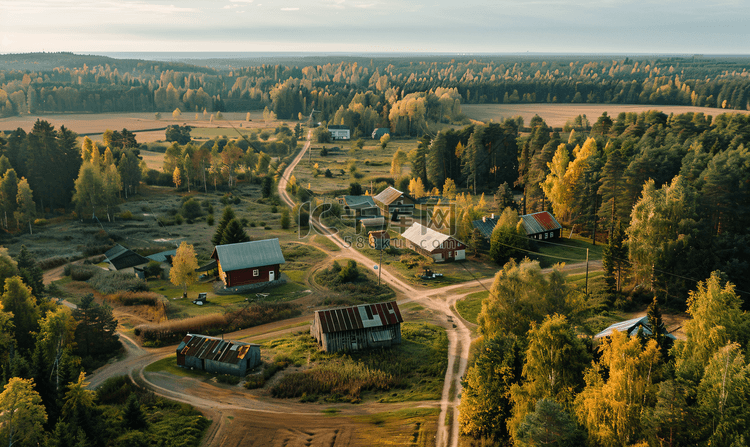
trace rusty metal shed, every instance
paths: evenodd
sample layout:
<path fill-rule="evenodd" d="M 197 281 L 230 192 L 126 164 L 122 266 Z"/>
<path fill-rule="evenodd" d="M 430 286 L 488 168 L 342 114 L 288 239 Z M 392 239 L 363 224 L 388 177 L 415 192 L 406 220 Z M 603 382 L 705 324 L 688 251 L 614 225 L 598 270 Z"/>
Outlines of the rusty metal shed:
<path fill-rule="evenodd" d="M 382 303 L 370 304 L 316 311 L 311 328 L 311 334 L 325 351 L 332 352 L 346 350 L 357 350 L 375 347 L 387 347 L 401 342 L 401 333 L 400 326 L 403 320 L 396 301 Z"/>
<path fill-rule="evenodd" d="M 228 374 L 243 376 L 260 363 L 260 346 L 237 341 L 224 340 L 216 337 L 194 334 L 187 334 L 177 348 L 177 362 L 178 366 L 198 369 L 213 373 Z"/>

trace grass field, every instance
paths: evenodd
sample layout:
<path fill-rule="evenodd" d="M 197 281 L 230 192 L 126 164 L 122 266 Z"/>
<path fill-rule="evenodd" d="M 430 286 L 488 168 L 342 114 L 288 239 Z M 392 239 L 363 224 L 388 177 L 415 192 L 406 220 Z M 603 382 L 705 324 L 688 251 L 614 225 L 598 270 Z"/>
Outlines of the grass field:
<path fill-rule="evenodd" d="M 477 318 L 482 308 L 482 301 L 489 296 L 489 292 L 485 291 L 468 294 L 465 298 L 456 302 L 456 309 L 461 316 L 463 318 L 471 323 L 478 324 Z"/>
<path fill-rule="evenodd" d="M 338 142 L 331 144 L 322 144 L 316 143 L 311 145 L 311 153 L 300 162 L 295 170 L 295 176 L 298 184 L 306 188 L 308 187 L 318 194 L 328 194 L 348 188 L 351 182 L 358 182 L 366 189 L 370 189 L 371 182 L 376 184 L 379 178 L 392 178 L 390 171 L 393 154 L 400 149 L 407 153 L 418 145 L 418 139 L 392 139 L 384 151 L 376 140 L 365 139 L 365 146 L 360 150 L 352 150 L 352 142 Z M 353 161 L 357 168 L 356 174 L 351 174 L 348 163 Z M 402 175 L 408 174 L 410 170 L 408 162 L 403 166 Z M 331 171 L 333 177 L 327 179 L 324 174 L 327 169 Z M 325 157 L 319 154 L 324 145 L 328 153 Z M 320 174 L 315 177 L 313 170 L 317 163 Z"/>
<path fill-rule="evenodd" d="M 505 119 L 520 115 L 527 126 L 535 115 L 541 116 L 550 127 L 563 127 L 567 121 L 572 119 L 581 114 L 586 115 L 592 125 L 602 113 L 606 111 L 610 117 L 614 118 L 621 112 L 641 112 L 651 110 L 659 110 L 667 114 L 678 114 L 690 112 L 701 113 L 708 115 L 716 116 L 722 113 L 750 113 L 750 112 L 733 110 L 727 111 L 722 109 L 685 106 L 601 104 L 467 104 L 461 106 L 462 112 L 472 119 L 484 122 L 494 121 L 499 122 Z"/>

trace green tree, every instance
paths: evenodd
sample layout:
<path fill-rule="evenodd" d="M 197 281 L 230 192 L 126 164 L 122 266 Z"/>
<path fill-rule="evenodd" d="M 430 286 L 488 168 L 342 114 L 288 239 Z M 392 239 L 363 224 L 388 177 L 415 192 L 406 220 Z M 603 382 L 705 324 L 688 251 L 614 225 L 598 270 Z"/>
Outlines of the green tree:
<path fill-rule="evenodd" d="M 32 379 L 27 380 L 16 377 L 12 377 L 4 387 L 4 391 L 0 395 L 0 443 L 12 447 L 34 446 L 39 444 L 44 433 L 43 425 L 47 422 L 47 415 L 40 396 L 34 389 L 34 383 Z"/>
<path fill-rule="evenodd" d="M 173 258 L 172 267 L 169 272 L 170 280 L 171 283 L 183 289 L 183 297 L 187 297 L 187 290 L 189 286 L 197 282 L 198 276 L 196 271 L 199 267 L 193 246 L 182 241 Z M 232 220 L 234 223 L 236 220 Z"/>
<path fill-rule="evenodd" d="M 704 422 L 703 426 L 707 439 L 706 445 L 741 445 L 745 443 L 750 423 L 750 409 L 747 404 L 750 400 L 750 366 L 746 363 L 742 348 L 737 343 L 731 343 L 719 349 L 712 357 L 706 366 L 704 374 L 697 391 L 697 398 L 699 417 Z"/>
<path fill-rule="evenodd" d="M 96 410 L 95 405 L 96 392 L 86 389 L 89 383 L 85 381 L 85 373 L 81 372 L 75 382 L 72 382 L 67 385 L 68 390 L 65 394 L 63 401 L 62 414 L 62 420 L 67 423 L 72 429 L 80 428 L 89 435 L 95 423 Z"/>
<path fill-rule="evenodd" d="M 690 292 L 687 303 L 688 307 L 687 312 L 691 317 L 685 324 L 685 340 L 676 341 L 674 349 L 676 360 L 675 365 L 678 375 L 690 379 L 694 384 L 699 381 L 704 369 L 710 360 L 717 351 L 732 342 L 740 343 L 742 347 L 747 347 L 748 335 L 748 321 L 747 316 L 741 309 L 742 301 L 735 291 L 735 286 L 723 280 L 719 272 L 713 272 L 707 280 L 698 283 L 696 290 Z"/>
<path fill-rule="evenodd" d="M 19 348 L 23 352 L 29 352 L 33 350 L 34 342 L 33 337 L 38 328 L 39 312 L 36 302 L 28 286 L 24 284 L 22 278 L 18 276 L 14 276 L 5 280 L 4 292 L 0 298 L 4 311 L 9 312 L 13 314 L 14 336 Z"/>
<path fill-rule="evenodd" d="M 85 210 L 90 208 L 92 213 L 92 218 L 94 218 L 96 213 L 96 208 L 102 201 L 104 185 L 100 169 L 88 161 L 81 166 L 78 178 L 75 181 L 75 193 L 73 197 L 78 214 L 82 216 Z"/>
<path fill-rule="evenodd" d="M 402 168 L 404 163 L 406 163 L 407 159 L 407 154 L 403 150 L 399 149 L 394 153 L 392 159 L 390 173 L 393 178 L 395 179 L 401 175 Z"/>
<path fill-rule="evenodd" d="M 123 410 L 123 420 L 124 424 L 128 429 L 137 430 L 147 428 L 148 424 L 146 417 L 138 398 L 135 393 L 131 393 L 128 397 L 125 407 Z"/>
<path fill-rule="evenodd" d="M 644 438 L 644 427 L 642 423 L 642 415 L 648 403 L 655 401 L 658 388 L 659 369 L 661 358 L 656 341 L 650 340 L 644 346 L 638 337 L 629 337 L 620 331 L 614 331 L 601 347 L 601 360 L 586 371 L 585 377 L 586 387 L 575 399 L 576 413 L 579 421 L 588 431 L 590 440 L 597 445 L 613 446 L 618 445 L 633 445 Z"/>
<path fill-rule="evenodd" d="M 598 189 L 598 194 L 602 197 L 602 201 L 599 211 L 599 216 L 607 225 L 611 234 L 618 221 L 623 221 L 627 222 L 629 219 L 629 204 L 625 196 L 626 190 L 626 184 L 624 173 L 626 166 L 620 150 L 616 149 L 608 153 L 606 162 L 601 173 L 600 185 Z"/>
<path fill-rule="evenodd" d="M 228 206 L 224 209 L 222 217 L 212 238 L 210 242 L 214 245 L 221 245 L 221 241 L 223 236 L 224 229 L 228 226 L 229 222 L 235 219 L 235 214 L 231 206 Z"/>
<path fill-rule="evenodd" d="M 627 246 L 624 243 L 625 235 L 620 221 L 609 234 L 607 245 L 603 247 L 602 256 L 602 264 L 605 274 L 605 281 L 610 292 L 619 292 L 621 288 L 623 271 L 627 269 L 629 265 Z"/>
<path fill-rule="evenodd" d="M 9 169 L 4 174 L 0 180 L 0 205 L 3 214 L 0 217 L 5 228 L 10 228 L 10 225 L 8 221 L 8 214 L 13 220 L 17 206 L 18 180 L 15 169 Z"/>
<path fill-rule="evenodd" d="M 557 402 L 551 399 L 541 399 L 536 402 L 534 411 L 527 414 L 520 424 L 514 437 L 514 445 L 520 447 L 544 446 L 575 447 L 583 445 L 583 435 L 578 429 L 575 419 Z"/>
<path fill-rule="evenodd" d="M 83 357 L 111 356 L 121 347 L 116 330 L 118 323 L 112 315 L 112 308 L 105 304 L 100 306 L 95 302 L 93 294 L 88 294 L 83 297 L 77 308 L 73 310 L 73 317 L 77 323 L 75 333 L 76 353 Z"/>
<path fill-rule="evenodd" d="M 390 141 L 390 135 L 388 134 L 384 134 L 380 139 L 380 144 L 381 150 L 385 150 L 387 146 Z"/>
<path fill-rule="evenodd" d="M 20 228 L 23 224 L 28 224 L 30 233 L 33 233 L 32 228 L 32 222 L 36 213 L 36 209 L 33 197 L 33 193 L 28 183 L 25 178 L 21 178 L 18 184 L 18 192 L 16 198 L 17 207 L 14 216 Z"/>
<path fill-rule="evenodd" d="M 16 260 L 19 273 L 25 284 L 31 288 L 32 293 L 38 300 L 44 295 L 45 289 L 43 281 L 43 271 L 38 265 L 32 253 L 27 249 L 25 245 L 22 245 Z"/>
<path fill-rule="evenodd" d="M 470 365 L 462 382 L 463 390 L 459 406 L 459 422 L 461 433 L 476 438 L 488 438 L 499 442 L 506 441 L 510 438 L 507 428 L 506 421 L 511 415 L 512 404 L 510 398 L 510 387 L 521 378 L 522 350 L 518 339 L 514 335 L 499 334 L 478 342 L 477 355 L 472 365 Z"/>
<path fill-rule="evenodd" d="M 528 250 L 529 246 L 529 242 L 524 229 L 520 218 L 514 209 L 507 207 L 500 216 L 490 238 L 490 249 L 489 256 L 498 264 L 503 265 L 511 259 L 523 256 L 524 250 Z"/>
<path fill-rule="evenodd" d="M 220 245 L 232 244 L 236 243 L 247 242 L 251 240 L 249 236 L 248 236 L 239 220 L 235 218 L 231 220 L 222 233 L 222 237 Z"/>
<path fill-rule="evenodd" d="M 545 315 L 557 313 L 564 315 L 574 324 L 578 323 L 586 305 L 581 299 L 581 293 L 569 287 L 558 264 L 548 275 L 543 275 L 538 262 L 525 259 L 519 265 L 514 261 L 509 262 L 495 276 L 489 295 L 482 303 L 482 309 L 478 318 L 479 330 L 486 338 L 496 334 L 511 333 L 521 337 L 525 336 L 533 322 L 541 322 Z"/>
<path fill-rule="evenodd" d="M 527 414 L 534 412 L 534 408 L 540 399 L 552 399 L 567 408 L 572 408 L 573 399 L 583 384 L 583 372 L 591 361 L 585 347 L 564 316 L 557 314 L 551 316 L 547 315 L 541 324 L 532 322 L 528 337 L 528 343 L 523 370 L 523 383 L 512 387 L 511 394 L 514 405 L 512 419 L 509 423 L 512 432 L 516 433 Z"/>
<path fill-rule="evenodd" d="M 284 208 L 281 213 L 280 222 L 281 228 L 284 229 L 288 229 L 290 226 L 290 216 L 288 208 Z"/>

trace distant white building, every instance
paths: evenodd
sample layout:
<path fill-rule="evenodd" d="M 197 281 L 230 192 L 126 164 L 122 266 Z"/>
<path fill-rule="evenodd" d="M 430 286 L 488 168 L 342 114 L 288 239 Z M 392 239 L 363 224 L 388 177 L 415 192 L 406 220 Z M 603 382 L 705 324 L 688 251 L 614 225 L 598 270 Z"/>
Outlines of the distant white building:
<path fill-rule="evenodd" d="M 351 139 L 349 127 L 341 125 L 329 125 L 327 130 L 331 133 L 333 140 L 347 140 Z"/>

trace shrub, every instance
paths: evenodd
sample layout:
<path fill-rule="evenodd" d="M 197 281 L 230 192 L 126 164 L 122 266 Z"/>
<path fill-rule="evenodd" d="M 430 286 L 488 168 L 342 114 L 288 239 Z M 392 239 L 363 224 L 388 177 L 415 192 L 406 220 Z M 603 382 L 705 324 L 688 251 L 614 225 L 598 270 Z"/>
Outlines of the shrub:
<path fill-rule="evenodd" d="M 38 266 L 43 270 L 47 270 L 53 268 L 58 267 L 65 264 L 71 260 L 67 257 L 61 256 L 54 257 L 48 258 L 38 261 Z M 66 276 L 70 274 L 66 273 Z"/>
<path fill-rule="evenodd" d="M 331 173 L 330 169 L 326 169 L 324 176 L 327 178 L 332 178 L 333 176 L 332 171 Z"/>
<path fill-rule="evenodd" d="M 119 303 L 126 306 L 145 305 L 155 307 L 160 305 L 162 296 L 154 292 L 118 292 L 112 294 L 106 295 L 105 299 L 114 303 Z"/>
<path fill-rule="evenodd" d="M 77 281 L 87 281 L 93 277 L 98 271 L 104 271 L 100 268 L 95 266 L 87 265 L 81 265 L 69 264 L 65 267 L 64 272 L 66 275 L 70 275 L 72 280 Z"/>
<path fill-rule="evenodd" d="M 131 211 L 127 210 L 119 214 L 120 219 L 125 220 L 131 220 L 133 219 L 133 215 Z"/>
<path fill-rule="evenodd" d="M 199 217 L 203 214 L 202 208 L 199 202 L 195 198 L 190 198 L 182 204 L 180 214 L 187 219 L 193 220 Z"/>
<path fill-rule="evenodd" d="M 98 269 L 88 281 L 90 285 L 100 292 L 106 294 L 111 294 L 122 291 L 129 291 L 133 292 L 144 291 L 148 291 L 148 286 L 146 282 L 130 273 L 121 272 Z"/>
<path fill-rule="evenodd" d="M 246 380 L 243 386 L 247 389 L 254 389 L 261 388 L 265 385 L 265 381 L 262 374 L 254 374 L 246 376 Z"/>
<path fill-rule="evenodd" d="M 209 214 L 207 218 L 207 223 L 209 226 L 213 226 L 214 224 L 214 216 L 210 214 Z"/>
<path fill-rule="evenodd" d="M 176 214 L 174 218 L 174 222 L 179 225 L 181 225 L 182 224 L 184 220 L 183 221 L 183 216 L 179 214 Z"/>
<path fill-rule="evenodd" d="M 239 384 L 241 378 L 237 376 L 225 374 L 220 375 L 216 376 L 216 379 L 218 383 L 226 384 L 235 385 Z"/>
<path fill-rule="evenodd" d="M 48 224 L 48 222 L 46 219 L 42 218 L 38 218 L 34 220 L 34 225 L 37 226 L 44 226 Z"/>

